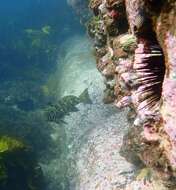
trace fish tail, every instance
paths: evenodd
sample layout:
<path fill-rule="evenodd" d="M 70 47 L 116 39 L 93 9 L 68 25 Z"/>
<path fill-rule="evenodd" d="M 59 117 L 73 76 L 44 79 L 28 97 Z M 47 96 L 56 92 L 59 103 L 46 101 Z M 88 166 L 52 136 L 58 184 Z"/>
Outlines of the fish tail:
<path fill-rule="evenodd" d="M 92 101 L 89 95 L 88 88 L 86 88 L 81 94 L 79 97 L 80 102 L 87 104 L 92 104 Z"/>

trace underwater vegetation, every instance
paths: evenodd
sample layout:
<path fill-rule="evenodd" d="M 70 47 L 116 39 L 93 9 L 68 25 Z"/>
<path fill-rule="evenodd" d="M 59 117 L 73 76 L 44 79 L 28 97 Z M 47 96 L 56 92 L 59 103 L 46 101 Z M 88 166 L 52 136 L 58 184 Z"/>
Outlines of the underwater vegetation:
<path fill-rule="evenodd" d="M 43 107 L 49 101 L 53 101 L 53 97 L 43 88 L 48 77 L 55 67 L 57 56 L 57 49 L 59 46 L 60 23 L 54 18 L 60 15 L 58 8 L 61 2 L 55 1 L 50 2 L 46 1 L 39 2 L 26 0 L 25 2 L 19 4 L 18 1 L 7 1 L 2 3 L 0 15 L 0 25 L 1 29 L 0 34 L 0 77 L 1 81 L 0 98 L 0 134 L 16 136 L 21 139 L 31 146 L 37 154 L 40 154 L 44 146 L 50 146 L 50 136 L 51 130 L 40 117 L 37 110 Z M 38 139 L 38 135 L 40 135 L 40 140 Z M 47 15 L 45 11 L 43 11 L 47 9 Z M 46 141 L 46 145 L 42 143 Z"/>
<path fill-rule="evenodd" d="M 89 104 L 93 103 L 92 102 L 90 98 L 88 93 L 88 89 L 85 89 L 81 94 L 79 97 L 72 95 L 65 96 L 61 99 L 59 100 L 57 104 L 51 105 L 45 109 L 45 113 L 44 113 L 47 119 L 47 121 L 51 122 L 60 123 L 64 121 L 62 120 L 65 117 L 63 116 L 69 115 L 70 112 L 74 112 L 78 111 L 78 108 L 75 106 L 78 105 L 80 103 Z"/>
<path fill-rule="evenodd" d="M 43 89 L 43 84 L 42 82 L 38 82 L 38 83 L 32 80 L 26 80 L 28 79 L 24 80 L 20 80 L 12 81 L 1 82 L 0 97 L 0 103 L 5 105 L 14 108 L 24 111 L 33 111 L 44 106 L 48 101 L 53 99 L 53 96 L 49 95 L 51 94 L 49 93 L 44 92 L 47 90 Z"/>
<path fill-rule="evenodd" d="M 42 177 L 42 172 L 40 167 L 37 163 L 36 159 L 34 155 L 26 145 L 22 142 L 14 138 L 6 136 L 1 136 L 0 139 L 0 189 L 3 190 L 11 190 L 9 189 L 18 190 L 38 190 L 42 188 L 41 183 L 43 176 Z"/>
<path fill-rule="evenodd" d="M 58 45 L 57 41 L 54 41 L 53 37 L 54 33 L 49 25 L 44 25 L 40 29 L 32 28 L 25 28 L 20 30 L 18 36 L 16 36 L 11 40 L 1 45 L 1 65 L 0 72 L 2 73 L 1 78 L 2 80 L 6 79 L 21 78 L 29 77 L 28 78 L 41 80 L 43 74 L 40 72 L 42 71 L 48 74 L 51 70 L 51 66 L 55 67 L 54 66 L 57 55 L 57 51 Z M 26 74 L 29 70 L 30 74 Z M 33 74 L 31 71 L 33 68 Z"/>
<path fill-rule="evenodd" d="M 75 20 L 70 21 L 70 16 L 74 18 L 72 13 L 71 8 L 67 7 L 66 1 L 58 1 L 54 0 L 51 2 L 45 0 L 43 1 L 26 0 L 24 3 L 19 4 L 17 0 L 12 2 L 8 0 L 2 3 L 0 14 L 0 28 L 1 26 L 0 37 L 1 42 L 0 45 L 0 54 L 1 58 L 0 61 L 1 65 L 0 70 L 0 76 L 1 80 L 19 78 L 25 78 L 29 70 L 31 77 L 32 79 L 34 74 L 38 81 L 43 77 L 41 71 L 46 74 L 55 69 L 56 62 L 57 56 L 57 51 L 61 42 L 71 33 L 71 27 L 75 30 L 79 31 L 80 27 Z M 32 70 L 37 72 L 31 73 Z"/>
<path fill-rule="evenodd" d="M 14 49 L 19 53 L 22 54 L 35 65 L 36 63 L 37 65 L 36 66 L 41 64 L 41 60 L 43 63 L 44 64 L 46 62 L 49 64 L 55 61 L 55 58 L 57 47 L 56 43 L 53 43 L 51 38 L 53 34 L 51 33 L 53 32 L 51 26 L 47 25 L 43 26 L 39 29 L 32 29 L 34 28 L 25 29 L 24 32 L 23 38 L 19 39 L 19 41 L 16 41 L 14 45 Z"/>
<path fill-rule="evenodd" d="M 65 162 L 60 163 L 59 178 L 57 182 L 57 189 L 64 189 L 64 184 L 68 183 L 67 176 L 67 165 L 65 152 L 68 150 L 65 144 L 66 139 L 63 128 L 58 133 L 58 140 L 56 144 L 52 135 L 54 128 L 52 124 L 47 122 L 45 117 L 41 114 L 47 106 L 48 101 L 54 104 L 58 104 L 62 107 L 57 106 L 57 114 L 60 118 L 77 108 L 75 106 L 81 102 L 89 101 L 86 96 L 86 90 L 84 95 L 77 97 L 72 96 L 63 98 L 62 103 L 55 102 L 55 93 L 52 82 L 48 82 L 48 78 L 50 77 L 57 66 L 58 51 L 61 43 L 68 35 L 72 35 L 74 30 L 80 33 L 84 30 L 80 29 L 79 22 L 69 18 L 76 18 L 69 7 L 66 7 L 66 1 L 61 1 L 55 0 L 51 1 L 45 0 L 41 1 L 31 0 L 26 0 L 20 3 L 15 0 L 12 2 L 8 0 L 1 4 L 0 10 L 0 82 L 1 86 L 0 93 L 0 190 L 32 190 L 47 189 L 47 185 L 43 188 L 43 175 L 38 163 L 43 164 L 48 164 L 51 159 L 55 159 L 57 148 L 57 158 L 61 160 L 65 160 Z"/>
<path fill-rule="evenodd" d="M 52 140 L 50 136 L 52 129 L 51 127 L 47 125 L 46 121 L 42 116 L 41 118 L 40 113 L 39 111 L 31 112 L 27 112 L 16 109 L 5 105 L 1 105 L 0 108 L 0 134 L 14 136 L 20 139 L 32 148 L 36 155 L 40 155 L 48 148 L 49 148 L 52 143 Z M 42 142 L 46 142 L 46 144 L 44 143 Z M 37 137 L 40 136 L 40 138 Z"/>

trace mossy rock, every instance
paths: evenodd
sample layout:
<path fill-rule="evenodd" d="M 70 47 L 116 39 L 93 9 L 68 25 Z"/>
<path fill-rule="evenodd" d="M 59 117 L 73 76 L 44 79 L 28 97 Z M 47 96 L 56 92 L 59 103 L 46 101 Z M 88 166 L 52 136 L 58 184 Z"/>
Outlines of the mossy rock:
<path fill-rule="evenodd" d="M 14 138 L 12 138 L 7 136 L 3 136 L 1 137 L 0 138 L 0 189 L 3 190 L 38 190 L 42 189 L 42 173 L 40 168 L 37 164 L 36 158 L 35 157 L 32 153 L 30 149 L 22 142 Z"/>
<path fill-rule="evenodd" d="M 137 44 L 137 40 L 135 36 L 129 34 L 125 34 L 127 35 L 124 35 L 120 38 L 119 43 L 120 41 L 120 45 L 124 51 L 129 52 L 134 52 L 135 48 L 136 50 Z"/>
<path fill-rule="evenodd" d="M 142 150 L 143 147 L 142 147 L 140 143 L 141 143 L 141 136 L 142 130 L 141 128 L 131 127 L 130 127 L 126 133 L 123 138 L 123 143 L 120 150 L 120 155 L 126 158 L 127 161 L 134 164 L 136 166 L 140 168 L 140 167 L 144 165 L 139 155 L 139 154 Z"/>
<path fill-rule="evenodd" d="M 93 38 L 94 38 L 96 33 L 100 33 L 101 27 L 101 20 L 100 16 L 95 16 L 91 18 L 87 24 L 87 26 L 88 34 Z"/>

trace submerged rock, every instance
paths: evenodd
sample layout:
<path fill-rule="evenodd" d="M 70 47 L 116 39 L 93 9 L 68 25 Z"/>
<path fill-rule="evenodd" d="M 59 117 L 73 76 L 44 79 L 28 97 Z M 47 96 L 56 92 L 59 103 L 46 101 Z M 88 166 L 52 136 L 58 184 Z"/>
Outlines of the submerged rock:
<path fill-rule="evenodd" d="M 131 162 L 138 160 L 142 161 L 146 167 L 152 168 L 154 174 L 157 178 L 156 183 L 154 181 L 155 177 L 145 183 L 140 180 L 135 180 L 132 186 L 128 185 L 127 189 L 176 189 L 175 181 L 176 173 L 176 145 L 175 136 L 176 132 L 174 123 L 176 117 L 175 94 L 176 83 L 175 79 L 176 73 L 175 65 L 176 59 L 175 53 L 176 47 L 176 28 L 173 24 L 176 19 L 176 5 L 174 0 L 162 1 L 130 0 L 123 1 L 113 0 L 104 0 L 100 1 L 91 1 L 96 7 L 96 13 L 93 5 L 92 8 L 94 13 L 102 24 L 101 28 L 105 28 L 106 42 L 104 46 L 106 53 L 100 54 L 102 47 L 95 46 L 97 53 L 97 66 L 100 72 L 109 80 L 109 76 L 105 73 L 113 64 L 115 67 L 115 73 L 111 72 L 111 78 L 115 81 L 113 97 L 115 105 L 119 108 L 129 106 L 131 110 L 129 114 L 130 125 L 137 126 L 130 129 L 130 132 L 125 136 L 122 148 L 125 157 Z M 129 26 L 125 24 L 128 19 Z M 108 88 L 105 92 L 110 94 Z M 134 123 L 130 123 L 133 119 Z M 114 33 L 113 31 L 119 31 Z M 116 25 L 113 24 L 115 21 Z"/>

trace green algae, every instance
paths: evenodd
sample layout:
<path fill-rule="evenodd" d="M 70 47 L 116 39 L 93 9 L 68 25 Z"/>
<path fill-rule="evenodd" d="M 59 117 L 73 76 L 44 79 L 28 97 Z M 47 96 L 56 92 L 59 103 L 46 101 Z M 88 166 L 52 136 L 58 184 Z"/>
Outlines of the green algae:
<path fill-rule="evenodd" d="M 47 25 L 46 25 L 39 29 L 28 28 L 30 29 L 25 29 L 24 32 L 23 46 L 25 50 L 28 49 L 28 51 L 26 51 L 28 57 L 31 58 L 34 56 L 39 56 L 40 54 L 44 54 L 47 58 L 48 61 L 52 60 L 52 56 L 56 49 L 57 49 L 57 45 L 51 40 L 52 36 L 52 30 L 51 26 Z"/>
<path fill-rule="evenodd" d="M 37 161 L 32 152 L 23 142 L 14 138 L 7 136 L 1 136 L 0 139 L 0 189 L 3 190 L 37 190 L 41 189 L 42 184 L 41 179 L 42 181 L 42 172 L 40 168 L 37 163 Z"/>
<path fill-rule="evenodd" d="M 127 52 L 130 52 L 134 50 L 137 46 L 137 41 L 136 37 L 132 35 L 127 34 L 123 36 L 120 38 L 120 44 L 123 50 Z"/>
<path fill-rule="evenodd" d="M 99 33 L 100 27 L 101 27 L 101 23 L 100 20 L 101 22 L 100 16 L 95 16 L 91 18 L 87 24 L 87 28 L 88 32 L 91 37 L 94 37 L 95 33 Z"/>
<path fill-rule="evenodd" d="M 49 35 L 51 32 L 51 26 L 47 25 L 45 27 L 44 25 L 41 29 L 41 30 L 44 34 Z"/>
<path fill-rule="evenodd" d="M 15 139 L 11 138 L 7 136 L 2 136 L 4 137 L 0 137 L 0 154 L 6 152 L 10 152 L 14 151 L 18 149 L 23 149 L 25 147 L 23 143 Z"/>
<path fill-rule="evenodd" d="M 40 17 L 38 14 L 34 14 L 34 22 L 29 19 L 25 20 L 28 13 L 18 16 L 21 18 L 15 22 L 15 18 L 10 17 L 10 22 L 13 22 L 13 29 L 8 31 L 8 37 L 2 45 L 1 51 L 3 55 L 7 55 L 7 61 L 4 62 L 1 68 L 5 67 L 5 81 L 10 83 L 2 88 L 2 82 L 1 80 L 0 101 L 0 134 L 5 134 L 19 138 L 19 140 L 6 136 L 0 139 L 0 189 L 16 190 L 24 190 L 28 189 L 32 190 L 37 189 L 34 179 L 29 176 L 41 175 L 37 172 L 32 171 L 32 170 L 38 167 L 35 161 L 35 153 L 40 158 L 47 154 L 45 162 L 49 162 L 52 150 L 55 146 L 52 141 L 50 141 L 51 130 L 43 119 L 37 117 L 39 109 L 48 101 L 51 90 L 45 87 L 45 81 L 56 63 L 58 45 L 60 40 L 63 40 L 60 35 L 66 36 L 60 32 L 64 27 L 58 19 L 60 15 L 60 11 L 58 11 L 58 6 L 54 6 L 57 7 L 55 13 L 52 8 L 52 14 L 47 14 L 47 18 Z M 11 171 L 15 171 L 15 175 L 19 176 L 16 181 L 16 185 L 10 185 L 9 178 L 11 175 Z M 22 140 L 33 148 L 34 152 L 30 152 L 21 141 Z M 26 109 L 26 102 L 32 102 L 34 108 L 30 109 Z M 28 185 L 22 187 L 20 184 L 24 182 Z M 57 147 L 62 146 L 63 142 L 61 141 Z M 47 13 L 49 13 L 50 6 L 47 7 Z M 66 172 L 64 172 L 63 181 L 66 176 Z M 54 93 L 55 87 L 51 87 Z M 30 10 L 30 15 L 32 15 L 32 10 Z M 31 171 L 27 169 L 31 166 Z M 62 33 L 66 33 L 69 31 L 65 31 Z M 6 72 L 10 77 L 6 76 Z M 46 12 L 42 10 L 41 13 Z M 8 56 L 12 54 L 14 56 Z M 58 183 L 62 183 L 59 180 Z"/>
<path fill-rule="evenodd" d="M 25 33 L 28 35 L 32 36 L 36 36 L 49 35 L 51 34 L 51 30 L 52 30 L 51 26 L 47 25 L 43 26 L 42 28 L 38 29 L 28 28 L 30 29 L 25 29 Z"/>

